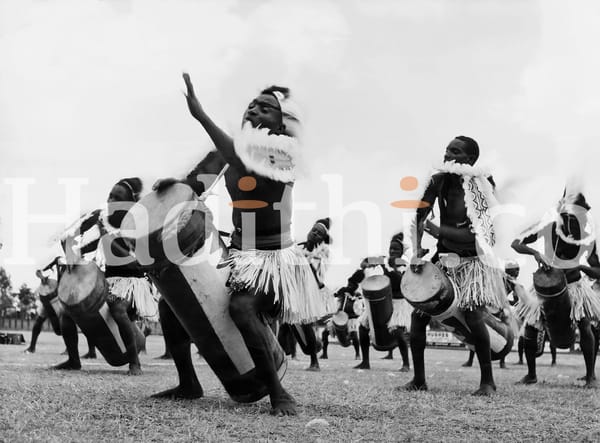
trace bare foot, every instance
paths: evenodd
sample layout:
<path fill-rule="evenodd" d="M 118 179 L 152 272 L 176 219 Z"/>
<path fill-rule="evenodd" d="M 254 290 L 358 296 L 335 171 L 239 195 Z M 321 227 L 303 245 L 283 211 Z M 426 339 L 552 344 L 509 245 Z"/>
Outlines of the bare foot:
<path fill-rule="evenodd" d="M 54 366 L 50 368 L 52 369 L 61 370 L 80 370 L 81 368 L 81 364 L 79 363 L 74 363 L 69 360 Z"/>
<path fill-rule="evenodd" d="M 172 357 L 170 353 L 164 353 L 164 354 L 160 356 L 155 358 L 156 359 L 168 360 L 172 359 Z"/>
<path fill-rule="evenodd" d="M 525 375 L 522 379 L 517 382 L 516 384 L 533 384 L 537 383 L 537 378 L 538 377 L 534 376 Z"/>
<path fill-rule="evenodd" d="M 93 353 L 89 352 L 82 356 L 83 359 L 96 359 L 97 357 L 96 353 L 94 351 Z"/>
<path fill-rule="evenodd" d="M 127 375 L 135 376 L 142 375 L 142 371 L 140 366 L 135 364 L 130 364 L 129 369 L 127 373 Z"/>
<path fill-rule="evenodd" d="M 474 391 L 471 395 L 478 396 L 489 396 L 493 394 L 496 390 L 496 388 L 495 384 L 491 383 L 492 384 L 481 384 L 478 390 Z"/>
<path fill-rule="evenodd" d="M 193 388 L 184 388 L 180 386 L 170 389 L 151 395 L 152 398 L 167 399 L 194 399 L 203 397 L 203 388 L 199 385 Z"/>
<path fill-rule="evenodd" d="M 280 416 L 285 416 L 296 415 L 296 403 L 293 397 L 284 390 L 281 394 L 276 397 L 271 397 L 271 404 L 272 408 L 270 412 L 271 415 Z"/>
<path fill-rule="evenodd" d="M 322 353 L 320 357 L 318 358 L 323 359 L 328 359 L 328 355 L 323 353 Z"/>
<path fill-rule="evenodd" d="M 361 363 L 353 367 L 355 369 L 364 369 L 368 370 L 371 369 L 369 363 L 361 362 Z"/>
<path fill-rule="evenodd" d="M 592 377 L 586 380 L 586 383 L 584 384 L 584 388 L 592 389 L 596 389 L 598 386 L 598 384 L 595 376 Z"/>
<path fill-rule="evenodd" d="M 410 372 L 410 366 L 406 365 L 404 366 L 402 366 L 399 370 L 399 372 Z"/>
<path fill-rule="evenodd" d="M 555 367 L 556 366 L 556 362 L 551 362 L 551 367 Z"/>
<path fill-rule="evenodd" d="M 393 360 L 393 356 L 389 355 L 387 355 L 383 357 L 380 359 L 387 360 Z"/>
<path fill-rule="evenodd" d="M 358 355 L 355 355 L 355 360 L 360 360 L 361 359 L 360 355 L 356 354 Z"/>
<path fill-rule="evenodd" d="M 460 366 L 465 367 L 472 367 L 473 363 L 468 361 L 464 363 Z"/>
<path fill-rule="evenodd" d="M 421 382 L 415 381 L 415 379 L 413 379 L 403 386 L 404 391 L 405 390 L 412 391 L 427 391 L 428 387 L 425 381 Z"/>
<path fill-rule="evenodd" d="M 27 354 L 31 354 L 35 353 L 35 349 L 28 348 L 24 350 L 24 353 Z"/>
<path fill-rule="evenodd" d="M 505 363 L 503 362 L 502 361 L 499 365 L 500 369 L 508 369 Z"/>
<path fill-rule="evenodd" d="M 314 366 L 312 365 L 307 368 L 306 367 L 306 371 L 311 371 L 316 372 L 320 371 L 320 367 L 318 366 Z"/>
<path fill-rule="evenodd" d="M 586 381 L 587 379 L 587 378 L 585 375 L 576 379 L 579 381 Z M 594 380 L 596 380 L 596 376 L 595 375 L 591 378 Z"/>

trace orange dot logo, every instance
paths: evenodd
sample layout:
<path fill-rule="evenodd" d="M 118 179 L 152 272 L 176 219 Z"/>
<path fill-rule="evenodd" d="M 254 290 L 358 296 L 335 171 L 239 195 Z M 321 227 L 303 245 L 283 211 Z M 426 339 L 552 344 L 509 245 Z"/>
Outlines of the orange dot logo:
<path fill-rule="evenodd" d="M 231 202 L 230 206 L 240 209 L 258 209 L 263 208 L 268 206 L 268 203 L 261 200 L 236 200 L 238 201 Z M 238 187 L 241 191 L 248 192 L 252 191 L 256 189 L 257 183 L 256 178 L 251 176 L 243 176 L 238 181 Z"/>
<path fill-rule="evenodd" d="M 417 209 L 429 207 L 430 205 L 429 203 L 421 200 L 399 200 L 391 203 L 391 207 L 392 206 L 396 208 L 407 209 Z M 404 176 L 400 181 L 400 188 L 404 191 L 413 191 L 417 189 L 418 185 L 418 179 L 413 176 Z"/>

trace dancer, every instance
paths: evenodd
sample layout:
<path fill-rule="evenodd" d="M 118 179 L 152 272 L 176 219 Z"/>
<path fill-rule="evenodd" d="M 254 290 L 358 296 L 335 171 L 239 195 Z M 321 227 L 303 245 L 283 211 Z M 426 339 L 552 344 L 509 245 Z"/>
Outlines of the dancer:
<path fill-rule="evenodd" d="M 298 158 L 301 154 L 299 137 L 300 121 L 298 110 L 293 104 L 288 89 L 275 86 L 265 89 L 249 105 L 242 119 L 242 130 L 235 140 L 219 128 L 207 115 L 197 99 L 189 75 L 183 74 L 187 89 L 186 100 L 192 116 L 199 121 L 229 165 L 225 175 L 226 186 L 232 199 L 234 229 L 231 239 L 229 263 L 231 267 L 230 289 L 232 293 L 230 314 L 243 336 L 259 374 L 268 388 L 273 415 L 292 415 L 296 413 L 295 399 L 281 386 L 272 353 L 268 350 L 269 332 L 264 323 L 277 319 L 289 323 L 311 323 L 327 314 L 325 305 L 308 261 L 294 244 L 291 236 L 292 188 L 296 178 Z M 196 391 L 202 392 L 197 379 Z M 175 358 L 174 348 L 170 345 L 171 352 Z"/>
<path fill-rule="evenodd" d="M 372 275 L 386 275 L 390 280 L 393 302 L 393 312 L 388 324 L 388 330 L 393 337 L 402 357 L 402 366 L 399 372 L 409 372 L 410 366 L 408 352 L 408 346 L 405 339 L 405 332 L 410 329 L 411 314 L 413 309 L 404 298 L 400 288 L 400 284 L 405 263 L 402 259 L 404 252 L 403 233 L 396 233 L 390 241 L 389 248 L 388 267 L 382 262 L 367 259 L 363 260 L 364 267 L 362 273 L 358 272 L 352 278 L 354 282 L 362 276 L 361 282 L 366 278 Z M 359 339 L 362 357 L 361 363 L 357 365 L 354 369 L 370 369 L 369 351 L 371 343 L 369 317 L 366 310 L 359 319 Z"/>
<path fill-rule="evenodd" d="M 309 262 L 325 303 L 327 311 L 331 311 L 335 310 L 334 304 L 335 300 L 331 292 L 324 283 L 325 275 L 329 262 L 329 246 L 331 242 L 329 231 L 331 222 L 329 218 L 316 220 L 307 236 L 307 241 L 297 244 Z M 316 324 L 294 324 L 291 329 L 297 342 L 305 354 L 310 356 L 310 364 L 307 370 L 312 371 L 320 371 L 318 353 L 321 349 L 321 344 L 316 336 L 315 330 Z"/>
<path fill-rule="evenodd" d="M 549 220 L 544 220 L 526 232 L 512 243 L 513 249 L 521 254 L 532 255 L 543 270 L 561 272 L 566 280 L 567 297 L 565 306 L 570 305 L 570 314 L 563 324 L 558 324 L 556 314 L 549 303 L 536 299 L 524 306 L 523 315 L 526 324 L 524 337 L 525 353 L 528 368 L 528 372 L 519 383 L 532 384 L 537 382 L 536 365 L 536 338 L 539 330 L 545 327 L 551 332 L 550 338 L 551 344 L 558 345 L 556 341 L 563 334 L 570 338 L 567 347 L 575 340 L 571 322 L 577 325 L 580 335 L 580 344 L 586 366 L 585 387 L 595 388 L 597 384 L 595 373 L 596 347 L 597 338 L 593 326 L 600 318 L 600 299 L 592 289 L 590 279 L 582 277 L 582 273 L 593 279 L 600 278 L 600 268 L 594 235 L 588 231 L 588 212 L 590 208 L 583 194 L 577 189 L 567 186 L 562 198 Z M 544 239 L 546 252 L 542 253 L 529 246 L 540 237 Z M 582 258 L 587 255 L 586 264 L 581 264 Z"/>
<path fill-rule="evenodd" d="M 127 211 L 139 198 L 143 185 L 139 178 L 125 178 L 116 183 L 110 191 L 107 201 L 107 212 L 97 210 L 82 219 L 73 232 L 67 234 L 71 239 L 75 235 L 80 236 L 80 244 L 76 247 L 66 247 L 67 260 L 71 256 L 71 263 L 76 263 L 83 257 L 94 258 L 100 263 L 106 259 L 104 275 L 106 279 L 109 294 L 107 300 L 108 308 L 118 327 L 119 333 L 125 345 L 127 358 L 129 364 L 128 375 L 140 375 L 142 371 L 138 355 L 139 351 L 136 337 L 143 336 L 134 322 L 139 317 L 155 317 L 158 312 L 156 301 L 156 292 L 135 260 L 127 260 L 128 264 L 121 264 L 123 258 L 129 257 L 127 247 L 118 233 L 118 229 Z M 81 369 L 77 345 L 77 329 L 74 321 L 66 315 L 60 324 L 67 346 L 68 360 L 56 366 L 55 369 Z"/>
<path fill-rule="evenodd" d="M 446 149 L 443 166 L 438 173 L 434 174 L 421 200 L 427 206 L 417 209 L 415 245 L 416 257 L 411 265 L 416 272 L 420 272 L 424 252 L 421 248 L 422 235 L 425 229 L 438 239 L 437 251 L 432 260 L 438 264 L 441 254 L 450 254 L 458 261 L 458 265 L 446 269 L 455 285 L 458 306 L 463 312 L 466 323 L 475 337 L 475 350 L 480 366 L 480 385 L 473 395 L 489 395 L 496 390 L 491 362 L 490 337 L 483 319 L 484 312 L 489 308 L 495 311 L 503 310 L 507 303 L 501 271 L 485 264 L 478 256 L 478 248 L 489 256 L 495 240 L 492 221 L 488 211 L 495 200 L 493 194 L 494 183 L 490 176 L 473 167 L 479 156 L 479 145 L 470 137 L 458 136 L 450 142 Z M 427 390 L 425 374 L 424 355 L 426 340 L 426 329 L 431 317 L 416 309 L 412 315 L 410 339 L 414 370 L 414 377 L 405 387 L 409 390 Z M 440 227 L 425 221 L 437 199 L 440 212 Z"/>
<path fill-rule="evenodd" d="M 38 307 L 38 315 L 32 329 L 32 334 L 30 344 L 28 348 L 24 352 L 28 354 L 36 353 L 36 346 L 38 338 L 42 330 L 43 324 L 50 319 L 50 315 L 42 303 L 41 298 Z M 61 268 L 65 265 L 59 265 L 60 257 L 56 257 L 53 261 L 41 270 L 36 270 L 36 275 L 40 280 L 40 286 L 36 290 L 36 296 L 40 296 L 39 292 L 42 287 L 47 286 L 51 283 L 49 277 L 44 275 L 43 272 L 54 268 L 57 276 L 56 288 L 61 275 Z M 97 358 L 94 345 L 88 336 L 86 336 L 88 347 L 88 352 L 81 358 L 88 359 L 93 359 Z M 60 334 L 60 318 L 58 318 L 58 324 L 55 333 Z M 63 311 L 60 315 L 66 315 Z"/>

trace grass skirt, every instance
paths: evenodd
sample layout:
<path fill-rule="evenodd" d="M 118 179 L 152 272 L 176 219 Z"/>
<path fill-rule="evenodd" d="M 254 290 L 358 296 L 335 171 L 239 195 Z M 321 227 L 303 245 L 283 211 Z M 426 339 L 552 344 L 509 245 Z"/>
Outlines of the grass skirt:
<path fill-rule="evenodd" d="M 567 289 L 571 302 L 571 308 L 570 317 L 575 323 L 584 318 L 594 321 L 600 320 L 600 293 L 593 290 L 590 282 L 586 278 L 582 278 L 577 281 L 568 284 Z M 542 300 L 532 287 L 529 292 L 527 300 L 523 303 L 521 300 L 514 306 L 518 317 L 524 324 L 532 326 L 538 329 L 543 329 L 543 313 Z"/>
<path fill-rule="evenodd" d="M 108 277 L 107 280 L 109 292 L 108 301 L 110 302 L 119 299 L 125 300 L 130 303 L 135 310 L 138 316 L 151 320 L 158 320 L 158 302 L 159 294 L 152 283 L 145 278 L 129 277 Z"/>
<path fill-rule="evenodd" d="M 411 318 L 413 307 L 404 299 L 393 299 L 393 312 L 391 317 L 387 325 L 390 332 L 397 328 L 404 327 L 409 331 L 411 324 Z"/>
<path fill-rule="evenodd" d="M 460 263 L 456 266 L 448 268 L 444 268 L 447 274 L 454 284 L 458 301 L 458 307 L 463 310 L 474 310 L 481 307 L 489 307 L 501 310 L 508 304 L 503 278 L 502 272 L 498 269 L 487 266 L 477 257 L 462 257 Z"/>
<path fill-rule="evenodd" d="M 314 275 L 306 258 L 299 248 L 294 246 L 283 249 L 277 250 L 249 250 L 243 251 L 231 248 L 228 260 L 231 267 L 230 285 L 231 291 L 251 290 L 256 293 L 273 294 L 275 303 L 279 303 L 281 307 L 280 320 L 284 323 L 294 324 L 299 323 L 311 323 L 325 316 L 334 312 L 337 308 L 334 297 L 320 290 Z"/>

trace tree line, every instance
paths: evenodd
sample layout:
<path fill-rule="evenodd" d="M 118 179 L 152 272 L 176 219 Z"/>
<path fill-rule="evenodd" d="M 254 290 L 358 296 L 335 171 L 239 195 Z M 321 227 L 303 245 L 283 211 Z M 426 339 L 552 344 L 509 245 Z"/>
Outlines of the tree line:
<path fill-rule="evenodd" d="M 37 310 L 36 297 L 34 292 L 25 282 L 20 286 L 17 292 L 13 292 L 13 288 L 10 276 L 4 268 L 0 267 L 0 317 L 32 317 L 37 315 Z"/>

